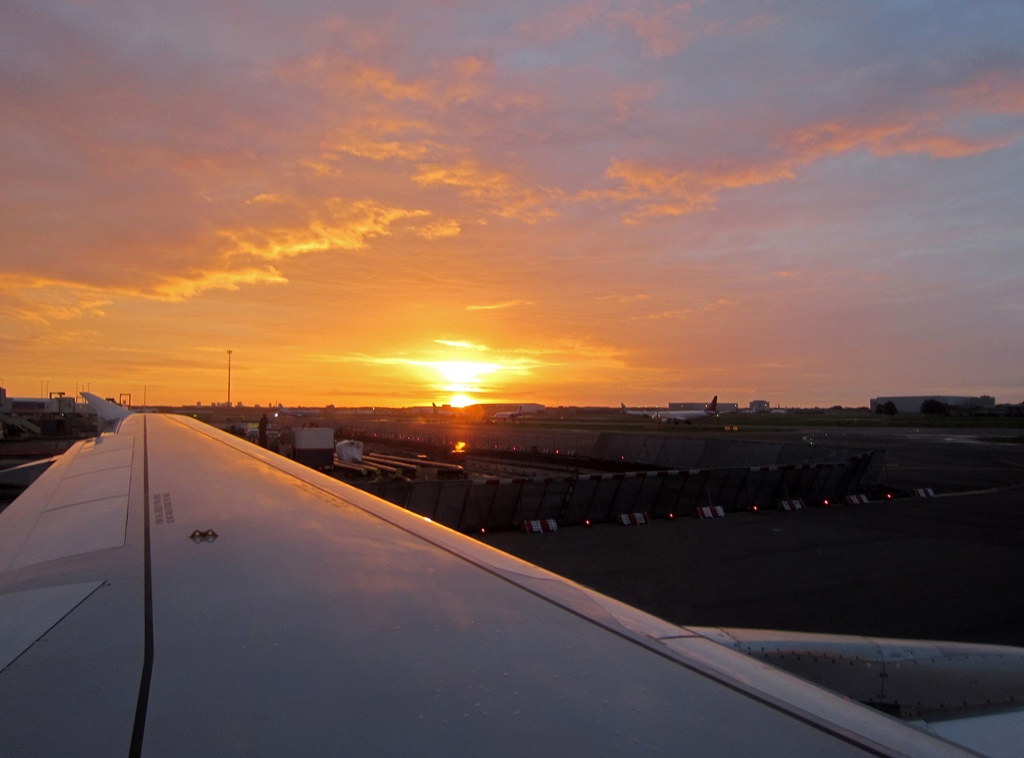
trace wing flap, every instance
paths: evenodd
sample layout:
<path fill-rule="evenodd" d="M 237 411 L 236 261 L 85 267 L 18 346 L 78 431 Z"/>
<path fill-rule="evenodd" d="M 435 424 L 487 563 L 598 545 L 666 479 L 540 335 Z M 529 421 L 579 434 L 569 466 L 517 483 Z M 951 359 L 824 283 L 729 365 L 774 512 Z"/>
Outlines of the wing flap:
<path fill-rule="evenodd" d="M 105 436 L 79 443 L 64 454 L 39 480 L 4 511 L 4 538 L 0 543 L 0 568 L 12 569 L 101 549 L 122 546 L 124 542 L 134 451 L 134 437 Z"/>
<path fill-rule="evenodd" d="M 19 568 L 108 548 L 124 546 L 128 500 L 126 496 L 94 500 L 45 511 L 36 522 L 30 535 L 10 567 Z"/>
<path fill-rule="evenodd" d="M 0 672 L 5 668 L 102 584 L 101 582 L 87 582 L 76 584 L 38 588 L 0 595 Z"/>

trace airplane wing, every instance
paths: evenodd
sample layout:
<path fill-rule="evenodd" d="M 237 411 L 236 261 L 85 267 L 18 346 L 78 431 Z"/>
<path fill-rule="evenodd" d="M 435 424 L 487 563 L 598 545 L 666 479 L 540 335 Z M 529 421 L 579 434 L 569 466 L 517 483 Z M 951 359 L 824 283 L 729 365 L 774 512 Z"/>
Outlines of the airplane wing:
<path fill-rule="evenodd" d="M 690 631 L 658 620 L 188 417 L 141 413 L 121 419 L 117 432 L 76 444 L 0 516 L 0 755 L 409 755 L 629 755 L 642 753 L 720 755 L 963 755 L 963 750 Z"/>

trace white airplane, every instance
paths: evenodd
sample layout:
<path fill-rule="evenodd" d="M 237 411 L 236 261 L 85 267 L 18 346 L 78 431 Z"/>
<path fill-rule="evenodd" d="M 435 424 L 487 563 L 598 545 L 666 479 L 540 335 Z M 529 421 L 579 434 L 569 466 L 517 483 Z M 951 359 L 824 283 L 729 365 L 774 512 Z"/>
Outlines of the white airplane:
<path fill-rule="evenodd" d="M 642 410 L 632 410 L 628 409 L 624 403 L 620 403 L 621 409 L 622 414 L 627 415 L 636 416 L 640 416 L 646 418 L 652 418 L 653 412 Z"/>
<path fill-rule="evenodd" d="M 315 411 L 310 409 L 293 409 L 285 408 L 283 405 L 279 404 L 277 409 L 274 413 L 274 417 L 294 417 L 298 418 L 311 416 L 315 415 Z"/>
<path fill-rule="evenodd" d="M 524 415 L 524 406 L 520 405 L 516 411 L 508 411 L 495 413 L 493 418 L 496 420 L 514 420 Z"/>
<path fill-rule="evenodd" d="M 689 423 L 693 420 L 717 415 L 717 404 L 718 396 L 716 395 L 705 410 L 687 410 L 683 411 L 663 410 L 652 411 L 644 410 L 630 410 L 624 403 L 620 403 L 622 414 L 630 415 L 656 419 L 664 423 Z"/>
<path fill-rule="evenodd" d="M 1020 649 L 678 627 L 570 582 L 187 416 L 135 414 L 90 395 L 102 418 L 117 431 L 75 444 L 0 516 L 0 755 L 552 755 L 869 755 L 960 756 L 973 754 L 940 735 L 950 735 L 982 750 L 1018 753 L 1024 667 Z M 856 701 L 942 716 L 916 727 Z M 790 662 L 823 686 L 787 673 L 764 661 Z"/>
<path fill-rule="evenodd" d="M 694 420 L 701 419 L 717 415 L 717 404 L 718 396 L 716 395 L 706 409 L 702 410 L 685 410 L 675 411 L 671 410 L 659 411 L 653 414 L 652 417 L 664 423 L 672 423 L 677 424 L 681 422 L 689 424 Z"/>

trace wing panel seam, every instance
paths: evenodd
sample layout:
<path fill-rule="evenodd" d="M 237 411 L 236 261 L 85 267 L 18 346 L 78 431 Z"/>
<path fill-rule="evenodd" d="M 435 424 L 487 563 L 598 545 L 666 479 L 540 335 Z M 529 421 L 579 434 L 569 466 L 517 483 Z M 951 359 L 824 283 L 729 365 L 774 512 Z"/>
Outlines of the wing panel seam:
<path fill-rule="evenodd" d="M 141 756 L 144 736 L 153 664 L 153 643 L 154 637 L 153 618 L 151 555 L 149 505 L 148 430 L 147 419 L 143 418 L 143 425 L 143 559 L 144 581 L 144 658 L 129 754 L 133 758 Z"/>

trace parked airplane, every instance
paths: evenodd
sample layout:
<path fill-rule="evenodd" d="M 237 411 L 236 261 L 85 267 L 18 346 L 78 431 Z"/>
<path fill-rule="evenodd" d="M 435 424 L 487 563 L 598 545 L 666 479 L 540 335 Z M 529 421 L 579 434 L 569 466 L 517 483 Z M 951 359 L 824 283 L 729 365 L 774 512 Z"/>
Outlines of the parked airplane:
<path fill-rule="evenodd" d="M 516 411 L 496 412 L 493 418 L 496 420 L 514 420 L 524 415 L 524 406 L 520 405 Z"/>
<path fill-rule="evenodd" d="M 642 753 L 714 755 L 967 755 L 964 749 L 924 729 L 947 734 L 981 720 L 976 738 L 1011 755 L 1023 744 L 999 713 L 1020 716 L 1024 675 L 1019 649 L 682 628 L 649 616 L 187 416 L 131 413 L 90 395 L 111 433 L 75 444 L 0 516 L 0 755 L 423 755 L 634 755 Z M 858 698 L 890 708 L 942 715 L 921 729 L 853 701 Z M 823 682 L 824 688 L 750 657 L 764 647 Z"/>

